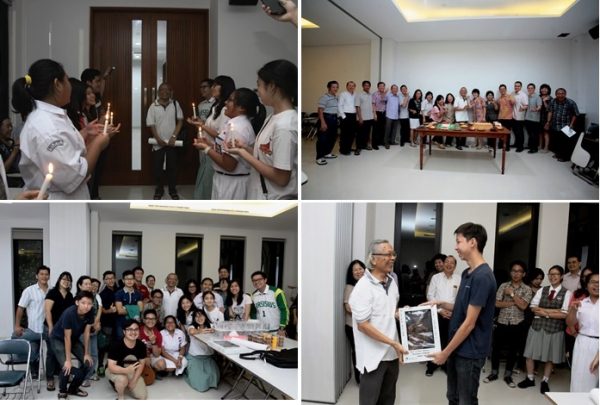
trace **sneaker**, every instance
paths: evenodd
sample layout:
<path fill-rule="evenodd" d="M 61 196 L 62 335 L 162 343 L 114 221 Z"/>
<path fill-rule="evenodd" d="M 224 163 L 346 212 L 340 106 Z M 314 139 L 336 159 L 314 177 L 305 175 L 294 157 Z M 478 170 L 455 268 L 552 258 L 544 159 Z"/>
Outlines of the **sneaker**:
<path fill-rule="evenodd" d="M 550 390 L 548 382 L 544 381 L 542 381 L 540 387 L 540 392 L 541 394 L 545 394 L 545 393 L 550 391 Z"/>
<path fill-rule="evenodd" d="M 373 149 L 373 147 L 371 146 L 367 146 L 366 150 L 370 150 L 369 151 Z"/>
<path fill-rule="evenodd" d="M 326 155 L 323 157 L 326 159 L 333 159 L 337 158 L 337 155 L 331 153 Z"/>
<path fill-rule="evenodd" d="M 512 377 L 511 376 L 507 376 L 503 378 L 505 382 L 510 388 L 515 388 L 516 386 L 516 385 L 512 379 Z"/>
<path fill-rule="evenodd" d="M 86 388 L 91 386 L 91 384 L 90 380 L 88 380 L 86 379 L 81 385 L 81 387 L 86 387 Z"/>
<path fill-rule="evenodd" d="M 446 149 L 446 145 L 442 143 L 438 143 L 437 146 L 440 149 Z"/>
<path fill-rule="evenodd" d="M 538 152 L 538 150 L 536 149 L 530 149 L 528 152 L 528 154 L 533 154 Z"/>
<path fill-rule="evenodd" d="M 355 157 L 356 156 L 360 155 L 361 151 L 360 153 L 360 149 L 356 149 L 354 152 Z"/>
<path fill-rule="evenodd" d="M 483 381 L 484 383 L 488 383 L 494 381 L 498 379 L 498 375 L 494 373 L 490 373 Z"/>
<path fill-rule="evenodd" d="M 377 146 L 373 146 L 372 149 L 375 150 L 379 150 L 379 147 Z"/>
<path fill-rule="evenodd" d="M 519 388 L 527 388 L 535 386 L 535 382 L 534 380 L 530 380 L 527 376 L 524 380 L 517 384 Z"/>
<path fill-rule="evenodd" d="M 415 143 L 411 142 L 410 145 L 412 147 L 416 147 L 419 146 Z"/>
<path fill-rule="evenodd" d="M 456 149 L 459 150 L 463 150 L 462 146 L 456 146 Z"/>
<path fill-rule="evenodd" d="M 327 161 L 323 158 L 319 158 L 321 159 L 317 159 L 316 162 L 317 165 L 326 165 L 327 163 Z"/>

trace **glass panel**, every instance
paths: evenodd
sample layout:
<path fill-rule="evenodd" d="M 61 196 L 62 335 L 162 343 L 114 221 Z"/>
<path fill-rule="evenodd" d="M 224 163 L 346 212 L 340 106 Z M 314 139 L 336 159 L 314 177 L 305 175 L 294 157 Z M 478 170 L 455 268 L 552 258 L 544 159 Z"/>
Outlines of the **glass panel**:
<path fill-rule="evenodd" d="M 497 285 L 510 280 L 510 263 L 515 260 L 520 260 L 524 261 L 529 269 L 534 268 L 536 264 L 536 259 L 539 205 L 526 203 L 498 203 L 497 208 L 497 223 L 494 262 L 493 268 L 496 279 Z"/>
<path fill-rule="evenodd" d="M 157 66 L 156 73 L 157 71 L 156 90 L 160 85 L 160 84 L 167 81 L 167 77 L 166 73 L 167 69 L 167 21 L 159 20 L 157 23 Z"/>
<path fill-rule="evenodd" d="M 284 256 L 285 240 L 267 239 L 263 239 L 262 244 L 262 264 L 261 269 L 268 275 L 269 284 L 277 286 L 279 288 L 283 288 L 283 272 Z"/>
<path fill-rule="evenodd" d="M 146 91 L 142 89 L 142 20 L 132 20 L 132 98 L 131 96 L 132 104 L 131 108 L 132 114 L 132 126 L 131 130 L 132 136 L 132 170 L 137 171 L 141 170 L 141 162 L 142 114 L 143 116 L 142 108 L 146 109 L 148 100 Z"/>
<path fill-rule="evenodd" d="M 117 274 L 117 279 L 121 279 L 124 271 L 141 265 L 141 254 L 142 234 L 133 234 L 113 233 L 112 242 L 112 249 L 113 253 L 112 262 L 112 270 Z"/>
<path fill-rule="evenodd" d="M 14 283 L 13 287 L 14 295 L 14 309 L 15 309 L 24 289 L 29 286 L 36 283 L 36 271 L 39 266 L 43 264 L 43 255 L 42 251 L 43 243 L 41 236 L 42 231 L 39 230 L 40 238 L 36 240 L 22 239 L 13 239 L 13 279 Z M 26 313 L 22 320 L 22 325 L 27 325 Z"/>
<path fill-rule="evenodd" d="M 395 271 L 398 276 L 401 292 L 401 305 L 415 306 L 425 301 L 426 297 L 425 293 L 427 284 L 435 271 L 433 258 L 439 251 L 440 242 L 439 234 L 441 215 L 437 214 L 441 211 L 441 204 L 431 203 L 405 203 L 396 205 L 396 221 L 394 247 L 398 255 L 395 267 Z"/>
<path fill-rule="evenodd" d="M 245 238 L 225 236 L 221 238 L 220 245 L 220 265 L 229 268 L 231 279 L 238 280 L 241 284 L 243 290 L 244 269 L 245 247 Z"/>
<path fill-rule="evenodd" d="M 202 237 L 178 236 L 176 238 L 176 273 L 178 277 L 180 286 L 184 286 L 187 280 L 194 279 L 198 284 L 202 276 Z"/>

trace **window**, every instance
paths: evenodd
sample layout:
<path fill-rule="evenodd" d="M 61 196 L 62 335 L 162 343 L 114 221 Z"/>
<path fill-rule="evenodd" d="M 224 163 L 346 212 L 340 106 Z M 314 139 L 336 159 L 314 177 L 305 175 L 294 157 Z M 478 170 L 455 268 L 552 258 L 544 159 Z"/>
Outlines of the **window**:
<path fill-rule="evenodd" d="M 31 285 L 36 283 L 36 274 L 37 268 L 43 264 L 43 231 L 38 229 L 26 230 L 18 230 L 14 229 L 12 234 L 13 248 L 13 280 L 14 302 L 14 309 L 16 310 L 17 305 L 24 289 Z M 26 325 L 26 319 L 24 316 L 22 324 Z"/>
<path fill-rule="evenodd" d="M 599 217 L 597 204 L 575 203 L 571 203 L 569 207 L 569 220 L 566 253 L 567 257 L 572 254 L 580 255 L 581 261 L 581 268 L 589 267 L 598 270 L 598 246 L 599 242 L 598 229 Z"/>
<path fill-rule="evenodd" d="M 267 274 L 268 284 L 273 285 L 279 288 L 282 288 L 283 280 L 284 251 L 285 247 L 285 240 L 275 239 L 263 239 L 262 244 L 262 251 L 261 270 Z"/>
<path fill-rule="evenodd" d="M 113 232 L 112 241 L 112 270 L 116 273 L 117 279 L 121 279 L 122 275 L 125 270 L 130 270 L 137 266 L 141 266 L 142 250 L 142 233 L 124 232 Z"/>
<path fill-rule="evenodd" d="M 398 254 L 395 264 L 394 272 L 397 274 L 401 292 L 401 305 L 418 305 L 426 300 L 425 293 L 427 282 L 434 273 L 433 258 L 439 251 L 441 242 L 440 238 L 442 215 L 442 203 L 398 203 L 396 205 L 395 226 L 393 246 Z"/>
<path fill-rule="evenodd" d="M 233 236 L 222 236 L 220 242 L 220 266 L 226 266 L 229 270 L 231 279 L 238 280 L 242 285 L 243 283 L 244 276 L 245 244 L 245 238 Z M 243 290 L 243 285 L 241 286 Z"/>
<path fill-rule="evenodd" d="M 528 269 L 535 268 L 537 252 L 537 244 L 539 209 L 539 204 L 529 203 L 499 203 L 497 206 L 496 237 L 494 260 L 494 272 L 497 284 L 498 285 L 509 280 L 510 263 L 515 260 L 523 260 L 527 265 Z"/>
<path fill-rule="evenodd" d="M 202 242 L 203 240 L 201 236 L 176 236 L 176 252 L 175 267 L 177 275 L 181 285 L 191 279 L 195 279 L 199 283 L 202 277 Z"/>

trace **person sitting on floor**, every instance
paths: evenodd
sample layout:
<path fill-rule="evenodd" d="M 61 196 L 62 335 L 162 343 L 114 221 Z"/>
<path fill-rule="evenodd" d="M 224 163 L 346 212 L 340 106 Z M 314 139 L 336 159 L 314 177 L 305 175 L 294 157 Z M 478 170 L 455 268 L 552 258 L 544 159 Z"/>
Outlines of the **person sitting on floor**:
<path fill-rule="evenodd" d="M 217 388 L 220 376 L 219 369 L 216 362 L 212 356 L 214 352 L 208 345 L 194 336 L 199 334 L 214 333 L 214 329 L 211 328 L 210 321 L 203 309 L 196 309 L 193 314 L 193 318 L 192 325 L 186 329 L 190 337 L 190 346 L 189 351 L 186 357 L 188 361 L 187 373 L 185 378 L 187 383 L 194 389 L 201 392 L 204 392 L 211 388 Z"/>

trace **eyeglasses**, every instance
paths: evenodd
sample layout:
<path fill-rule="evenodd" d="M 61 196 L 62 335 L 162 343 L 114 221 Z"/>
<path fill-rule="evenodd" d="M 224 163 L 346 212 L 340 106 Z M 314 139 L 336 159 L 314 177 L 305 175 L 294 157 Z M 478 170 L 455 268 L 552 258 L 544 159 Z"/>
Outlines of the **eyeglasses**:
<path fill-rule="evenodd" d="M 257 282 L 264 280 L 265 279 L 261 277 L 261 278 L 252 279 L 253 284 L 254 283 Z"/>
<path fill-rule="evenodd" d="M 139 332 L 139 328 L 125 328 L 125 331 L 130 332 Z"/>
<path fill-rule="evenodd" d="M 397 254 L 396 252 L 393 252 L 389 253 L 372 253 L 373 256 L 383 256 L 389 258 L 393 258 L 393 259 L 397 258 Z"/>

